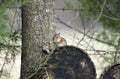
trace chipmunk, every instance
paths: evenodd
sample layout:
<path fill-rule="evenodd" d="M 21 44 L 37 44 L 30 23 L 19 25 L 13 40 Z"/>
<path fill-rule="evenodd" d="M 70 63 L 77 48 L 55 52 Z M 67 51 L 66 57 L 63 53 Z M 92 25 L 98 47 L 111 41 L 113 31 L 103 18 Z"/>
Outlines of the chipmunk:
<path fill-rule="evenodd" d="M 58 47 L 67 45 L 67 41 L 62 37 L 61 38 L 60 33 L 56 34 L 53 36 L 53 43 Z"/>

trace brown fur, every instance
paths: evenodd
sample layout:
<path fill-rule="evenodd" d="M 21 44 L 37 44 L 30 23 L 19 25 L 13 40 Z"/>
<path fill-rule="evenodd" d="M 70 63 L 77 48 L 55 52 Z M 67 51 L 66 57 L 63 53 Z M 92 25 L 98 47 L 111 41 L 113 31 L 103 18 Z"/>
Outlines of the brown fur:
<path fill-rule="evenodd" d="M 53 36 L 53 42 L 57 47 L 62 46 L 63 46 L 67 45 L 67 41 L 62 37 L 61 38 L 60 33 L 56 34 Z"/>

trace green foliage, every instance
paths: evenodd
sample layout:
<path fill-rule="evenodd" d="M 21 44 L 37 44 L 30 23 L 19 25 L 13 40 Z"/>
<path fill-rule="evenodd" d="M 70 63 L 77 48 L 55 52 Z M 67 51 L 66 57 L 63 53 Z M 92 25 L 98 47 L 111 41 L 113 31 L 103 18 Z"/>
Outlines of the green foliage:
<path fill-rule="evenodd" d="M 0 26 L 0 36 L 4 36 L 3 37 L 8 35 L 9 34 L 7 29 L 8 29 L 7 25 L 8 25 L 9 20 L 10 21 L 9 15 L 4 13 L 4 14 L 1 15 L 0 23 L 1 21 Z"/>
<path fill-rule="evenodd" d="M 111 31 L 120 33 L 120 20 L 112 20 L 108 18 L 103 17 L 99 20 L 103 23 L 104 29 L 109 29 Z M 120 17 L 119 15 L 118 17 Z"/>
<path fill-rule="evenodd" d="M 7 7 L 12 7 L 16 0 L 1 0 L 0 7 L 1 8 L 0 11 L 0 16 L 4 13 Z"/>
<path fill-rule="evenodd" d="M 80 5 L 81 9 L 83 9 L 82 15 L 83 13 L 84 17 L 88 19 L 90 16 L 94 16 L 99 13 L 95 10 L 100 10 L 100 5 L 98 0 L 90 0 L 92 1 L 86 0 L 78 0 L 81 6 Z"/>
<path fill-rule="evenodd" d="M 116 55 L 118 56 L 115 56 L 115 53 L 116 52 L 119 53 L 120 49 L 119 51 L 120 47 L 119 43 L 120 39 L 120 36 L 117 34 L 112 34 L 109 32 L 107 32 L 106 30 L 100 33 L 97 33 L 95 37 L 100 40 L 106 42 L 107 44 L 114 47 L 115 49 L 115 52 L 108 52 L 107 54 L 106 52 L 106 56 L 103 56 L 105 61 L 109 63 L 114 63 L 115 57 L 118 63 L 119 61 L 120 63 L 120 58 L 119 54 Z M 114 45 L 115 46 L 113 46 L 113 45 Z"/>
<path fill-rule="evenodd" d="M 9 76 L 9 72 L 5 70 L 4 71 L 0 71 L 0 77 L 4 77 L 2 79 L 5 77 L 8 77 Z"/>
<path fill-rule="evenodd" d="M 81 7 L 84 11 L 83 10 L 83 15 L 85 19 L 90 19 L 88 18 L 93 17 L 95 21 L 100 15 L 100 19 L 99 17 L 98 22 L 101 22 L 102 23 L 105 30 L 102 32 L 101 33 L 97 33 L 95 38 L 99 39 L 100 40 L 104 43 L 106 43 L 106 44 L 114 47 L 116 51 L 118 51 L 119 53 L 120 50 L 117 49 L 120 49 L 119 45 L 118 44 L 120 40 L 120 35 L 119 37 L 120 29 L 120 8 L 119 10 L 120 5 L 118 4 L 120 4 L 120 0 L 107 0 L 105 4 L 104 3 L 105 0 L 90 0 L 92 1 L 86 0 L 78 0 L 80 5 L 81 5 Z M 104 60 L 110 63 L 113 63 L 115 58 L 114 57 L 114 53 L 109 56 L 104 57 Z M 117 56 L 116 57 L 118 62 L 119 60 L 120 62 L 120 60 L 117 59 L 119 59 L 119 55 Z M 102 9 L 103 6 L 103 11 Z M 105 31 L 108 30 L 110 31 Z"/>
<path fill-rule="evenodd" d="M 0 5 L 0 39 L 8 37 L 11 35 L 10 24 L 11 20 L 10 16 L 11 14 L 7 12 L 7 9 L 10 8 L 14 7 L 14 6 L 16 2 L 16 0 L 1 0 Z"/>
<path fill-rule="evenodd" d="M 5 65 L 15 61 L 16 55 L 18 55 L 20 52 L 20 46 L 21 38 L 20 33 L 22 33 L 18 30 L 15 31 L 11 30 L 13 26 L 12 24 L 14 23 L 13 20 L 10 19 L 14 19 L 10 17 L 11 15 L 9 11 L 10 9 L 16 5 L 16 0 L 1 0 L 0 5 L 0 56 L 5 56 L 3 57 L 4 59 L 5 64 L 0 63 L 2 64 L 0 66 L 3 66 L 0 70 L 0 79 L 3 75 L 3 77 L 8 76 L 9 76 L 9 72 L 8 74 L 9 71 L 4 69 L 4 66 Z"/>
<path fill-rule="evenodd" d="M 120 0 L 114 0 L 116 1 L 112 0 L 107 1 L 109 0 L 107 0 L 105 4 L 106 5 L 103 5 L 103 4 L 105 0 L 90 0 L 92 1 L 86 0 L 78 0 L 78 1 L 80 4 L 83 10 L 86 10 L 82 12 L 84 13 L 83 14 L 86 19 L 90 18 L 91 17 L 95 18 L 96 20 L 98 16 L 101 15 L 100 19 L 99 20 L 103 25 L 105 29 L 108 29 L 115 32 L 119 32 L 120 34 L 120 8 L 119 10 L 120 5 L 118 4 L 120 4 Z M 104 6 L 103 10 L 102 14 L 100 14 L 102 7 L 103 6 Z"/>
<path fill-rule="evenodd" d="M 65 8 L 69 9 L 73 9 L 75 7 L 71 4 L 73 3 L 69 1 L 65 1 Z"/>
<path fill-rule="evenodd" d="M 104 31 L 95 33 L 91 32 L 93 33 L 89 35 L 94 38 L 95 38 L 95 40 L 99 41 L 98 40 L 100 41 L 98 42 L 104 43 L 110 46 L 113 46 L 114 50 L 119 52 L 120 50 L 117 49 L 120 49 L 119 45 L 118 44 L 120 40 L 120 34 L 119 36 L 120 30 L 120 8 L 119 10 L 120 4 L 120 0 L 77 0 L 80 6 L 81 12 L 83 16 L 81 16 L 85 19 L 83 19 L 84 21 L 89 20 L 92 16 L 92 20 L 96 21 L 94 22 L 97 23 L 95 22 L 100 22 L 102 25 L 103 23 Z M 115 52 L 111 52 L 113 53 L 108 56 L 103 56 L 105 61 L 107 61 L 109 63 L 113 63 L 115 58 L 113 57 L 115 56 L 114 53 Z M 65 5 L 68 5 L 69 4 L 69 6 L 75 5 L 68 2 L 68 4 Z M 120 58 L 119 54 L 118 56 L 115 57 L 118 59 Z M 68 6 L 67 8 L 69 8 Z M 117 60 L 119 61 L 120 61 L 120 60 Z M 93 36 L 94 34 L 94 37 Z"/>
<path fill-rule="evenodd" d="M 95 37 L 98 39 L 108 43 L 108 45 L 114 45 L 115 48 L 117 46 L 120 39 L 120 36 L 116 35 L 118 34 L 114 35 L 110 34 L 110 32 L 104 31 L 100 33 L 97 33 Z"/>
<path fill-rule="evenodd" d="M 8 7 L 12 7 L 15 2 L 15 0 L 8 0 L 10 1 L 6 0 L 2 0 L 0 4 L 1 4 L 0 7 L 0 23 L 1 21 L 0 26 L 0 36 L 8 36 L 8 35 L 10 31 L 8 29 L 8 23 L 10 22 L 9 13 L 6 12 L 6 11 Z"/>

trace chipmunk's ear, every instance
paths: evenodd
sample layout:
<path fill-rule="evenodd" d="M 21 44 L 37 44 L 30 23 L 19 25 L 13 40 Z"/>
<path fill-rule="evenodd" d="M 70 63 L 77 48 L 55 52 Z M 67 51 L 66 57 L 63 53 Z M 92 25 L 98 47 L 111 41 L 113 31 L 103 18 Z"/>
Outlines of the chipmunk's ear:
<path fill-rule="evenodd" d="M 60 35 L 60 33 L 57 34 Z"/>

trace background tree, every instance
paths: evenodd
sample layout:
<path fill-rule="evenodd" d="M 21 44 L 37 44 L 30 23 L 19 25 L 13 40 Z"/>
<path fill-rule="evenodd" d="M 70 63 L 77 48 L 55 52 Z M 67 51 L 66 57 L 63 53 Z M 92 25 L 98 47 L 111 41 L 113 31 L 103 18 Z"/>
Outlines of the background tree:
<path fill-rule="evenodd" d="M 54 26 L 52 25 L 53 23 L 53 5 L 54 1 L 52 0 L 30 0 L 26 2 L 25 5 L 22 6 L 22 49 L 21 66 L 21 79 L 31 78 L 33 74 L 33 72 L 36 72 L 39 68 L 40 65 L 42 65 L 42 62 L 47 58 L 43 55 L 42 51 L 42 48 L 45 44 L 45 46 L 49 46 L 51 49 L 52 42 L 52 38 L 54 31 Z M 38 78 L 33 78 L 36 79 Z"/>

